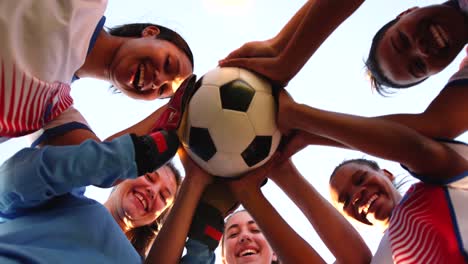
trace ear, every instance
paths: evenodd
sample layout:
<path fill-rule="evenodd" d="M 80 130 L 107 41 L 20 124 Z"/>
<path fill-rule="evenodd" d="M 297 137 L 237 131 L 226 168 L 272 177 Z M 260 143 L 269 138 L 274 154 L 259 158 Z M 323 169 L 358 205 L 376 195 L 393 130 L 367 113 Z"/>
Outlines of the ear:
<path fill-rule="evenodd" d="M 419 9 L 419 7 L 413 7 L 411 8 L 410 8 L 401 13 L 397 16 L 397 18 L 401 18 L 401 17 L 406 15 L 417 9 Z"/>
<path fill-rule="evenodd" d="M 387 178 L 391 181 L 392 181 L 396 178 L 395 177 L 392 173 L 385 169 L 382 169 L 383 172 Z"/>
<path fill-rule="evenodd" d="M 142 37 L 154 37 L 160 34 L 160 29 L 158 27 L 154 26 L 149 26 L 145 28 L 144 28 L 142 32 Z"/>
<path fill-rule="evenodd" d="M 278 260 L 277 256 L 275 252 L 273 252 L 272 261 L 278 261 Z"/>

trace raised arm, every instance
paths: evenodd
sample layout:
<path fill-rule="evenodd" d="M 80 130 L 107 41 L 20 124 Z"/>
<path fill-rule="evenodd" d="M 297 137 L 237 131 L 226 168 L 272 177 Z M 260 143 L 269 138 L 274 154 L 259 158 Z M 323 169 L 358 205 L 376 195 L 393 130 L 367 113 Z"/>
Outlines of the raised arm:
<path fill-rule="evenodd" d="M 228 57 L 219 62 L 220 66 L 232 66 L 243 67 L 259 73 L 280 85 L 286 85 L 299 71 L 312 55 L 331 33 L 365 1 L 361 0 L 351 0 L 347 1 L 331 0 L 309 0 L 293 17 L 274 38 L 264 41 L 249 42 L 237 50 L 228 55 Z M 288 68 L 283 66 L 288 64 Z"/>
<path fill-rule="evenodd" d="M 111 142 L 99 144 L 91 139 L 77 146 L 55 146 L 40 148 L 25 148 L 6 161 L 0 168 L 0 211 L 4 214 L 12 213 L 18 209 L 36 206 L 53 197 L 67 193 L 76 188 L 91 185 L 110 187 L 119 179 L 135 178 L 137 174 L 137 164 L 134 159 L 135 154 L 133 142 L 130 136 L 124 136 Z"/>
<path fill-rule="evenodd" d="M 468 116 L 468 104 L 466 103 L 468 100 L 468 85 L 459 84 L 455 86 L 444 88 L 441 92 L 431 103 L 424 112 L 417 114 L 395 114 L 379 117 L 384 119 L 394 121 L 407 126 L 430 138 L 455 138 L 468 130 L 468 122 L 466 121 Z"/>
<path fill-rule="evenodd" d="M 145 263 L 178 263 L 183 251 L 186 240 L 195 210 L 205 188 L 212 181 L 211 176 L 198 167 L 187 155 L 183 150 L 180 155 L 185 168 L 186 174 L 173 206 L 163 226 L 155 240 L 146 260 Z"/>
<path fill-rule="evenodd" d="M 241 179 L 230 183 L 232 191 L 242 204 L 255 220 L 265 236 L 267 240 L 282 263 L 325 263 L 318 253 L 299 235 L 290 227 L 263 195 L 260 190 L 260 185 L 268 172 L 268 168 L 262 167 L 248 174 Z"/>
<path fill-rule="evenodd" d="M 330 251 L 336 257 L 337 263 L 370 263 L 372 254 L 359 234 L 350 224 L 329 202 L 325 200 L 307 180 L 303 177 L 290 160 L 289 160 L 275 167 L 270 177 L 291 199 L 301 210 L 307 218 Z"/>
<path fill-rule="evenodd" d="M 455 152 L 443 144 L 430 139 L 403 125 L 380 118 L 370 118 L 325 111 L 296 103 L 283 91 L 280 96 L 281 116 L 290 118 L 280 118 L 279 122 L 283 128 L 297 129 L 328 138 L 354 149 L 389 160 L 395 161 L 406 165 L 409 169 L 418 174 L 426 175 L 436 180 L 442 180 L 451 178 L 467 170 L 466 160 Z"/>

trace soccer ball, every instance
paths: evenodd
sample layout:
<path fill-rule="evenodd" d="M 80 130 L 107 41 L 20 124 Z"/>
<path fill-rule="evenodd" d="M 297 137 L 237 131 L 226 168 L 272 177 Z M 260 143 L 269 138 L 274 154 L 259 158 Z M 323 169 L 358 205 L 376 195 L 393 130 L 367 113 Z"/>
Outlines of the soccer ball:
<path fill-rule="evenodd" d="M 201 167 L 212 175 L 224 177 L 237 177 L 267 162 L 278 147 L 281 136 L 276 124 L 276 105 L 271 86 L 268 82 L 252 72 L 245 69 L 230 67 L 212 69 L 196 82 L 197 89 L 193 96 L 190 100 L 181 133 L 181 141 L 189 156 Z"/>

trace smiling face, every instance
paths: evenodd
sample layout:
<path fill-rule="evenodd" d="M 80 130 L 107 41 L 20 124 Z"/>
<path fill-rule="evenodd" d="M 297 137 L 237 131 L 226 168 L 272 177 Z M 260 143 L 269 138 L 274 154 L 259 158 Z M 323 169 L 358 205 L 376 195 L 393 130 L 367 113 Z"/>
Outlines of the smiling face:
<path fill-rule="evenodd" d="M 441 71 L 456 57 L 466 43 L 468 34 L 467 19 L 460 11 L 452 7 L 445 5 L 433 5 L 428 7 L 410 9 L 402 14 L 400 16 L 397 22 L 388 28 L 380 41 L 376 50 L 376 58 L 384 75 L 393 82 L 400 85 L 415 83 Z"/>
<path fill-rule="evenodd" d="M 400 200 L 401 196 L 393 186 L 391 182 L 393 176 L 385 170 L 375 170 L 366 165 L 352 162 L 344 165 L 337 169 L 330 182 L 330 188 L 331 196 L 334 206 L 344 215 L 352 218 L 362 223 L 369 225 L 377 225 L 385 228 L 388 224 L 389 219 L 394 208 Z"/>
<path fill-rule="evenodd" d="M 135 179 L 126 180 L 121 182 L 111 194 L 109 198 L 113 205 L 110 209 L 114 217 L 118 218 L 117 220 L 122 223 L 127 227 L 140 227 L 154 222 L 159 215 L 172 204 L 177 190 L 177 186 L 175 176 L 172 170 L 168 166 L 164 166 L 154 172 L 146 174 Z"/>
<path fill-rule="evenodd" d="M 125 94 L 133 98 L 147 100 L 152 100 L 158 98 L 170 97 L 186 77 L 187 78 L 192 72 L 192 66 L 188 57 L 184 52 L 171 42 L 165 40 L 157 39 L 157 34 L 159 34 L 159 29 L 153 25 L 144 29 L 141 38 L 130 38 L 122 43 L 115 55 L 110 65 L 109 72 L 110 80 L 115 87 Z"/>
<path fill-rule="evenodd" d="M 223 236 L 223 248 L 224 262 L 228 264 L 254 263 L 259 264 L 271 264 L 272 260 L 277 259 L 267 241 L 251 216 L 245 210 L 234 214 L 229 218 L 225 226 L 225 232 Z"/>

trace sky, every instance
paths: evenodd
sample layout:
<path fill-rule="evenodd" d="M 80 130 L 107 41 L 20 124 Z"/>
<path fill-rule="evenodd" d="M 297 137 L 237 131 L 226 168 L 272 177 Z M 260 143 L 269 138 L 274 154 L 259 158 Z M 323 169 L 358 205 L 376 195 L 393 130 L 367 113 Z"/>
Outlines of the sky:
<path fill-rule="evenodd" d="M 384 98 L 372 91 L 369 83 L 365 77 L 364 64 L 374 33 L 385 23 L 401 12 L 411 7 L 440 3 L 432 0 L 383 1 L 368 0 L 328 38 L 286 88 L 297 102 L 304 103 L 321 109 L 364 116 L 375 116 L 396 113 L 417 113 L 423 111 L 457 69 L 464 54 L 460 54 L 453 63 L 442 72 L 420 85 Z M 232 51 L 248 41 L 268 39 L 276 35 L 292 16 L 306 2 L 295 0 L 179 0 L 165 1 L 151 0 L 117 1 L 109 1 L 106 13 L 106 26 L 112 26 L 135 22 L 149 22 L 161 24 L 174 29 L 184 37 L 192 48 L 195 60 L 195 75 L 200 76 L 217 66 L 217 62 Z M 75 101 L 75 107 L 80 110 L 99 137 L 103 139 L 141 120 L 168 101 L 158 100 L 151 102 L 132 100 L 120 94 L 113 94 L 109 89 L 109 83 L 88 79 L 82 79 L 72 84 L 72 95 Z M 294 162 L 300 171 L 325 198 L 329 199 L 328 179 L 335 166 L 346 159 L 355 158 L 374 158 L 363 153 L 329 147 L 309 146 L 293 157 Z M 285 219 L 328 263 L 333 262 L 334 258 L 318 237 L 309 222 L 280 189 L 270 181 L 261 190 Z M 31 143 L 27 137 L 10 140 L 0 145 L 0 163 L 24 147 Z M 370 228 L 356 226 L 372 251 L 376 250 L 381 234 Z M 107 197 L 109 191 L 90 186 L 86 194 L 102 203 Z M 397 175 L 407 175 L 399 164 L 377 159 L 382 166 Z M 458 138 L 463 141 L 468 141 L 468 133 Z M 216 263 L 221 263 L 219 254 Z"/>

